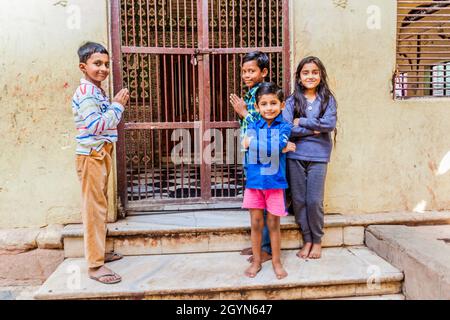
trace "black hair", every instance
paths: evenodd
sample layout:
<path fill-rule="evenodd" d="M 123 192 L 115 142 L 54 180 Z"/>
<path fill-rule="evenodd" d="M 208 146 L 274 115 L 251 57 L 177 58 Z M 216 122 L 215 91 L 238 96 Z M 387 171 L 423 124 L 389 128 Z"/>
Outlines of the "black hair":
<path fill-rule="evenodd" d="M 243 64 L 250 61 L 256 61 L 258 66 L 262 72 L 265 69 L 269 70 L 269 57 L 264 53 L 260 51 L 252 51 L 254 52 L 247 53 L 243 58 L 242 64 Z"/>
<path fill-rule="evenodd" d="M 301 81 L 301 72 L 304 66 L 309 63 L 315 63 L 319 69 L 321 81 L 318 86 L 316 91 L 318 96 L 321 100 L 321 108 L 320 117 L 323 116 L 327 108 L 330 99 L 333 99 L 337 109 L 337 103 L 333 93 L 330 89 L 328 83 L 328 78 L 325 66 L 324 65 L 319 58 L 312 56 L 308 56 L 300 61 L 295 74 L 295 89 L 293 94 L 295 106 L 294 113 L 294 118 L 306 117 L 307 100 L 304 94 L 305 89 Z M 334 139 L 336 143 L 337 130 L 335 128 L 334 133 Z"/>
<path fill-rule="evenodd" d="M 282 89 L 275 84 L 271 82 L 262 82 L 257 90 L 255 94 L 256 102 L 258 105 L 260 98 L 264 95 L 268 94 L 272 94 L 276 95 L 280 102 L 284 102 L 284 94 Z"/>
<path fill-rule="evenodd" d="M 102 45 L 98 43 L 90 42 L 85 42 L 78 50 L 78 54 L 80 63 L 86 63 L 89 58 L 95 53 L 107 54 L 109 57 L 109 53 L 106 48 Z"/>

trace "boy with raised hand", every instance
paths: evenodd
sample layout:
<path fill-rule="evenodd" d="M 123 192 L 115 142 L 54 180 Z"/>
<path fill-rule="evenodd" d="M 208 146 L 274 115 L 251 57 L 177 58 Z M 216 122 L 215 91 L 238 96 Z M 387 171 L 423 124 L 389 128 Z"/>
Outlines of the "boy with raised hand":
<path fill-rule="evenodd" d="M 72 106 L 75 124 L 78 131 L 76 154 L 76 170 L 81 183 L 82 203 L 81 209 L 84 231 L 84 243 L 85 255 L 88 266 L 88 274 L 90 278 L 105 284 L 113 284 L 121 281 L 121 277 L 105 266 L 105 262 L 118 260 L 123 257 L 115 253 L 105 254 L 106 244 L 106 234 L 107 210 L 108 206 L 107 191 L 108 178 L 111 170 L 113 145 L 117 140 L 117 126 L 121 120 L 124 108 L 129 99 L 128 89 L 123 89 L 116 95 L 111 104 L 100 84 L 109 76 L 109 52 L 99 43 L 87 42 L 78 49 L 79 60 L 79 67 L 84 76 L 73 97 Z"/>

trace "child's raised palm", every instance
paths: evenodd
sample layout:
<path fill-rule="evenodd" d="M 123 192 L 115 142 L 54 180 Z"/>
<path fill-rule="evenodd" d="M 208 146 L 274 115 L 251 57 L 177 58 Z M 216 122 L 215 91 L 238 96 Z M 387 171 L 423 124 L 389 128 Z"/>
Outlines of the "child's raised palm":
<path fill-rule="evenodd" d="M 123 89 L 119 91 L 113 99 L 113 102 L 116 102 L 124 106 L 126 105 L 129 99 L 129 93 L 128 89 Z"/>
<path fill-rule="evenodd" d="M 240 116 L 243 118 L 246 116 L 247 112 L 247 106 L 244 100 L 236 95 L 237 94 L 231 94 L 230 97 L 230 102 L 233 107 L 234 111 Z"/>

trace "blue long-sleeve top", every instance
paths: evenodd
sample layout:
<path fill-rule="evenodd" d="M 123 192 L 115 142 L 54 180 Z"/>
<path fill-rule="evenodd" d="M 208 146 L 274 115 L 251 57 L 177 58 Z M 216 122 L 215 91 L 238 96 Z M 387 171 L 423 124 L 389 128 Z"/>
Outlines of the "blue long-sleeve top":
<path fill-rule="evenodd" d="M 287 99 L 285 108 L 283 111 L 283 119 L 293 125 L 291 133 L 290 139 L 296 143 L 296 151 L 287 153 L 287 158 L 307 161 L 320 162 L 329 162 L 332 149 L 331 131 L 332 133 L 336 126 L 337 117 L 336 102 L 331 96 L 326 109 L 322 117 L 320 116 L 321 110 L 321 99 L 319 96 L 312 102 L 308 101 L 308 105 L 306 109 L 306 117 L 300 118 L 298 126 L 293 126 L 294 119 L 295 101 L 293 95 Z M 315 135 L 313 131 L 319 131 L 320 134 Z"/>
<path fill-rule="evenodd" d="M 247 132 L 247 136 L 251 139 L 248 150 L 247 177 L 246 184 L 246 188 L 265 190 L 272 189 L 284 189 L 288 188 L 286 176 L 286 154 L 282 152 L 289 140 L 292 125 L 284 121 L 281 113 L 272 123 L 269 128 L 267 121 L 261 118 L 249 124 Z"/>

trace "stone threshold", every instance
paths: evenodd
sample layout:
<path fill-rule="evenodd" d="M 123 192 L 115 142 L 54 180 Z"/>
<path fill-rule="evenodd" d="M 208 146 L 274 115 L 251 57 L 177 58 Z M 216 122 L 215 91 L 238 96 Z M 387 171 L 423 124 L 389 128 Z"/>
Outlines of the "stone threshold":
<path fill-rule="evenodd" d="M 122 275 L 122 282 L 115 285 L 104 285 L 87 278 L 86 264 L 83 259 L 66 259 L 48 279 L 36 294 L 35 299 L 191 299 L 317 299 L 368 296 L 395 295 L 401 293 L 403 273 L 364 247 L 342 248 L 324 249 L 322 260 L 301 260 L 295 256 L 296 250 L 282 250 L 282 261 L 289 274 L 287 278 L 278 281 L 274 275 L 271 263 L 265 263 L 260 273 L 253 279 L 245 277 L 243 273 L 248 264 L 245 257 L 233 252 L 164 255 L 154 256 L 133 256 L 108 264 L 115 271 Z"/>
<path fill-rule="evenodd" d="M 198 212 L 132 217 L 108 225 L 107 251 L 115 251 L 124 255 L 144 255 L 213 252 L 238 251 L 251 245 L 250 238 L 250 224 L 248 212 L 242 211 Z M 446 221 L 447 215 L 439 214 L 402 214 L 385 214 L 380 214 L 369 217 L 361 216 L 326 216 L 325 220 L 324 235 L 322 242 L 323 247 L 357 246 L 364 245 L 364 235 L 366 223 L 403 223 L 407 221 L 417 223 L 441 223 Z M 64 249 L 66 258 L 84 257 L 84 249 L 82 229 L 81 225 L 65 226 L 64 233 Z M 282 218 L 281 237 L 282 249 L 298 249 L 303 245 L 300 231 L 292 216 Z"/>
<path fill-rule="evenodd" d="M 247 211 L 237 210 L 229 210 L 227 211 L 207 211 L 185 212 L 169 214 L 138 216 L 134 216 L 128 217 L 115 223 L 107 224 L 108 236 L 127 236 L 152 234 L 152 235 L 172 233 L 184 233 L 191 232 L 202 233 L 236 231 L 245 231 L 250 229 L 250 219 Z M 377 213 L 353 215 L 326 214 L 324 224 L 324 228 L 356 226 L 383 225 L 387 224 L 392 225 L 406 225 L 410 226 L 421 225 L 429 225 L 450 224 L 450 211 L 430 211 L 425 213 L 405 212 L 395 212 Z M 81 224 L 70 224 L 64 227 L 63 234 L 63 238 L 78 237 L 83 236 L 83 229 Z M 290 230 L 297 230 L 298 227 L 293 216 L 289 216 L 281 218 L 281 229 Z"/>
<path fill-rule="evenodd" d="M 369 296 L 364 296 L 348 297 L 344 297 L 329 299 L 317 299 L 320 300 L 406 300 L 406 297 L 402 294 L 393 294 L 389 295 L 385 295 Z"/>

